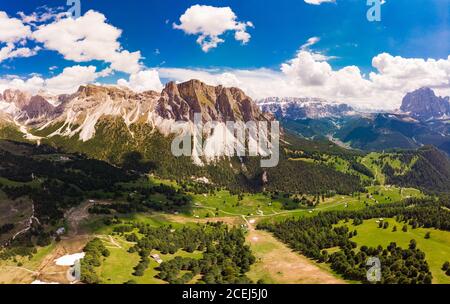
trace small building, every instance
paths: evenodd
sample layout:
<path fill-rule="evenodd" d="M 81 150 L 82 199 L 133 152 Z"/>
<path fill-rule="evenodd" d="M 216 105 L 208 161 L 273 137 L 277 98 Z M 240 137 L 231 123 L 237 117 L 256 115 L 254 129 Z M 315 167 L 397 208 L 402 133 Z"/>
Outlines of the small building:
<path fill-rule="evenodd" d="M 56 231 L 56 234 L 59 236 L 65 234 L 66 231 L 64 227 L 60 227 L 62 228 L 58 228 Z"/>

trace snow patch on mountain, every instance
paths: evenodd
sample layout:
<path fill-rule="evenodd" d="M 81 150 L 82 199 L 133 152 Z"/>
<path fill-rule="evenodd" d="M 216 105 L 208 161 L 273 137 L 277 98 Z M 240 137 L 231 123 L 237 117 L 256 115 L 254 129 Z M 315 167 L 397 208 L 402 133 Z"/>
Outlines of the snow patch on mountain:
<path fill-rule="evenodd" d="M 276 118 L 281 119 L 313 119 L 348 116 L 356 115 L 357 113 L 351 106 L 344 104 L 340 104 L 326 101 L 326 100 L 318 98 L 283 98 L 272 97 L 260 100 L 257 103 L 263 112 L 266 112 L 274 114 Z"/>

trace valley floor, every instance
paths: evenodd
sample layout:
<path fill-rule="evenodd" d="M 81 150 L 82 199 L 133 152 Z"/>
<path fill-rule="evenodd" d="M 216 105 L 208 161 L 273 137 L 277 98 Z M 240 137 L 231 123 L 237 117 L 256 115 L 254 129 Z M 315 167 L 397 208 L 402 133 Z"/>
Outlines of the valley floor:
<path fill-rule="evenodd" d="M 275 200 L 268 205 L 271 200 L 261 195 L 245 195 L 238 205 L 237 199 L 226 191 L 222 191 L 212 194 L 195 196 L 195 207 L 192 215 L 154 213 L 150 214 L 137 214 L 121 216 L 123 221 L 144 223 L 156 228 L 169 224 L 176 228 L 211 222 L 222 222 L 232 226 L 242 226 L 247 230 L 246 240 L 257 260 L 246 275 L 255 282 L 282 284 L 342 284 L 347 282 L 335 275 L 327 265 L 317 263 L 295 252 L 268 232 L 254 229 L 259 221 L 278 221 L 293 217 L 313 216 L 321 211 L 342 210 L 359 210 L 368 205 L 397 201 L 407 197 L 422 197 L 421 191 L 384 186 L 368 187 L 369 193 L 358 197 L 335 195 L 313 208 L 281 210 L 282 201 Z M 92 203 L 87 201 L 79 206 L 68 211 L 66 217 L 68 231 L 61 241 L 45 248 L 40 248 L 37 253 L 29 260 L 22 258 L 14 261 L 0 262 L 0 283 L 30 283 L 34 281 L 69 283 L 66 275 L 69 268 L 55 265 L 55 260 L 63 256 L 80 252 L 88 241 L 95 237 L 99 238 L 110 251 L 110 255 L 104 259 L 100 267 L 96 270 L 103 284 L 132 282 L 144 284 L 161 284 L 166 283 L 156 277 L 158 264 L 152 258 L 148 268 L 142 277 L 133 276 L 134 268 L 140 261 L 139 254 L 127 252 L 133 243 L 126 241 L 124 237 L 113 232 L 113 227 L 104 225 L 102 216 L 89 214 L 88 210 Z M 398 235 L 386 235 L 386 231 L 375 230 L 371 222 L 357 227 L 359 234 L 353 241 L 367 245 L 377 245 L 397 241 L 402 245 L 411 238 L 422 238 L 423 231 L 418 230 L 410 233 L 415 235 L 403 236 L 404 240 L 397 240 Z M 435 273 L 446 258 L 449 251 L 445 252 L 450 246 L 450 233 L 446 232 L 433 233 L 433 238 L 429 243 L 438 244 L 434 248 L 424 246 L 423 250 L 432 257 L 436 255 L 437 261 L 429 260 L 431 267 Z M 164 262 L 177 257 L 201 258 L 202 252 L 187 253 L 181 250 L 173 254 L 159 254 Z M 449 283 L 444 273 L 435 276 L 435 283 Z M 195 283 L 199 277 L 194 277 L 190 283 Z M 109 202 L 96 202 L 96 204 L 105 204 Z"/>
<path fill-rule="evenodd" d="M 256 263 L 252 267 L 250 271 L 247 275 L 256 282 L 261 279 L 264 283 L 275 284 L 343 284 L 346 282 L 336 277 L 329 272 L 321 268 L 313 262 L 305 257 L 293 251 L 268 232 L 257 230 L 251 227 L 247 237 L 247 241 L 250 245 L 253 252 L 257 259 Z"/>

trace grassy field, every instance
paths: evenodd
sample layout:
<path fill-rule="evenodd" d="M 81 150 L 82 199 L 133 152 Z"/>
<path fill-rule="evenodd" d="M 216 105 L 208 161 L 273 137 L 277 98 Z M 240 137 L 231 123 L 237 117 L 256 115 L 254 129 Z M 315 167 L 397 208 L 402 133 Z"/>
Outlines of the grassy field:
<path fill-rule="evenodd" d="M 423 228 L 413 229 L 410 225 L 407 232 L 402 232 L 403 223 L 399 223 L 392 219 L 385 219 L 389 224 L 388 229 L 384 229 L 378 228 L 378 224 L 375 219 L 366 221 L 361 225 L 356 227 L 349 223 L 345 224 L 352 230 L 357 230 L 359 234 L 351 239 L 361 246 L 365 245 L 371 247 L 376 247 L 380 245 L 384 247 L 395 241 L 400 247 L 407 248 L 412 239 L 416 240 L 418 248 L 426 253 L 426 259 L 429 265 L 434 278 L 433 283 L 444 284 L 450 284 L 450 277 L 445 275 L 441 268 L 446 261 L 450 261 L 450 232 L 442 231 L 434 229 L 427 229 Z M 431 233 L 431 239 L 424 239 L 427 232 Z M 393 232 L 393 226 L 397 226 L 397 232 Z"/>
<path fill-rule="evenodd" d="M 229 191 L 222 190 L 224 191 L 219 191 L 213 194 L 194 195 L 194 207 L 193 216 L 202 218 L 207 216 L 212 217 L 216 216 L 217 211 L 219 216 L 237 216 L 244 215 L 248 216 L 257 215 L 266 215 L 275 214 L 282 210 L 283 200 L 289 200 L 289 198 L 278 198 L 273 200 L 270 198 L 262 194 L 244 194 L 242 199 L 240 202 L 237 195 L 231 195 Z"/>
<path fill-rule="evenodd" d="M 114 244 L 106 238 L 102 238 L 105 245 L 111 253 L 109 257 L 105 258 L 101 266 L 96 270 L 103 284 L 122 284 L 132 280 L 139 284 L 165 284 L 165 282 L 155 277 L 159 272 L 155 269 L 160 265 L 152 259 L 150 261 L 150 265 L 142 277 L 133 276 L 134 268 L 139 262 L 140 260 L 138 253 L 129 253 L 128 249 L 133 245 L 120 237 L 114 236 Z M 156 251 L 152 251 L 152 254 L 159 254 L 162 260 L 167 261 L 171 260 L 178 256 L 199 259 L 202 257 L 202 253 L 198 252 L 188 253 L 183 251 L 179 251 L 174 254 L 168 254 L 164 255 Z"/>

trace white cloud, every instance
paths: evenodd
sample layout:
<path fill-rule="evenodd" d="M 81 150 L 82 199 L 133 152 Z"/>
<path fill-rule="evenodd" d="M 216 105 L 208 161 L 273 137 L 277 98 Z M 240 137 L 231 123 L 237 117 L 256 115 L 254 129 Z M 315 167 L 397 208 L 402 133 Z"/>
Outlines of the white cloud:
<path fill-rule="evenodd" d="M 118 79 L 118 85 L 127 87 L 134 91 L 138 92 L 142 92 L 152 90 L 158 92 L 162 90 L 163 86 L 159 77 L 158 71 L 154 70 L 144 70 L 146 71 L 141 71 L 135 74 L 130 75 L 130 77 L 128 81 L 124 79 Z"/>
<path fill-rule="evenodd" d="M 79 87 L 79 86 L 94 82 L 99 77 L 107 76 L 108 70 L 97 72 L 95 66 L 81 66 L 77 65 L 77 66 L 68 67 L 64 69 L 62 73 L 54 77 L 45 80 L 45 89 L 50 92 L 55 94 L 70 93 L 75 92 Z"/>
<path fill-rule="evenodd" d="M 302 51 L 303 50 L 306 50 L 310 48 L 312 46 L 316 44 L 320 41 L 320 37 L 312 37 L 308 39 L 306 43 L 301 46 Z"/>
<path fill-rule="evenodd" d="M 77 62 L 88 62 L 94 60 L 99 60 L 111 63 L 111 67 L 116 70 L 128 73 L 137 73 L 141 68 L 139 61 L 142 58 L 140 52 L 131 52 L 124 50 L 118 40 L 122 34 L 121 30 L 111 25 L 106 22 L 106 18 L 103 14 L 90 10 L 85 15 L 75 19 L 69 17 L 60 19 L 52 23 L 38 26 L 36 31 L 32 35 L 35 40 L 44 44 L 47 49 L 56 51 L 63 55 L 65 59 Z"/>
<path fill-rule="evenodd" d="M 27 47 L 18 47 L 18 45 L 25 45 L 27 39 L 31 34 L 31 30 L 29 26 L 23 24 L 22 21 L 16 18 L 11 18 L 4 12 L 0 10 L 0 62 L 9 59 L 20 57 L 29 57 L 35 55 L 40 48 L 31 49 Z"/>
<path fill-rule="evenodd" d="M 0 10 L 0 42 L 10 43 L 14 43 L 25 39 L 30 36 L 31 32 L 30 27 L 23 24 L 22 21 L 16 18 L 11 18 L 4 12 Z"/>
<path fill-rule="evenodd" d="M 320 86 L 325 84 L 331 75 L 332 71 L 331 66 L 327 62 L 319 61 L 314 58 L 313 54 L 307 51 L 302 50 L 298 53 L 296 57 L 286 63 L 282 64 L 281 69 L 283 73 L 291 78 L 296 80 L 303 85 L 312 86 Z"/>
<path fill-rule="evenodd" d="M 217 7 L 202 5 L 194 5 L 187 9 L 184 14 L 180 17 L 180 24 L 173 23 L 174 29 L 179 29 L 190 35 L 198 35 L 197 43 L 201 46 L 203 51 L 206 52 L 218 46 L 218 44 L 222 43 L 225 41 L 219 37 L 228 31 L 234 31 L 236 40 L 246 44 L 250 41 L 251 36 L 247 31 L 247 27 L 254 27 L 253 23 L 249 22 L 241 22 L 237 21 L 237 17 L 230 7 Z"/>
<path fill-rule="evenodd" d="M 34 27 L 38 24 L 61 19 L 61 18 L 70 16 L 64 7 L 59 7 L 53 8 L 45 5 L 40 7 L 34 12 L 28 15 L 21 11 L 20 10 L 17 14 L 20 18 L 24 24 L 28 24 Z"/>
<path fill-rule="evenodd" d="M 42 90 L 54 94 L 74 93 L 81 85 L 90 84 L 100 77 L 106 76 L 110 73 L 110 69 L 106 69 L 97 73 L 95 66 L 81 66 L 77 65 L 75 66 L 65 68 L 62 73 L 53 77 L 45 79 L 39 76 L 33 76 L 27 79 L 22 79 L 16 76 L 14 77 L 8 77 L 0 78 L 0 92 L 2 92 L 8 88 L 22 90 L 34 94 Z"/>
<path fill-rule="evenodd" d="M 309 52 L 313 57 L 314 60 L 321 61 L 325 61 L 338 58 L 339 57 L 333 56 L 328 56 L 318 51 L 311 51 L 310 48 L 321 41 L 320 37 L 312 37 L 307 40 L 307 42 L 300 47 L 300 50 Z"/>
<path fill-rule="evenodd" d="M 425 86 L 433 88 L 440 96 L 450 96 L 450 58 L 437 60 L 429 59 L 395 57 L 386 53 L 380 54 L 373 58 L 372 64 L 375 71 L 365 76 L 357 66 L 347 66 L 340 69 L 334 69 L 328 62 L 315 58 L 314 53 L 306 50 L 301 49 L 292 59 L 282 64 L 279 71 L 266 69 L 244 70 L 199 70 L 164 68 L 159 69 L 161 77 L 181 81 L 185 81 L 194 78 L 213 85 L 237 86 L 241 88 L 250 96 L 256 99 L 273 96 L 284 97 L 320 97 L 332 101 L 347 103 L 359 108 L 394 110 L 400 106 L 402 99 L 406 93 Z"/>
<path fill-rule="evenodd" d="M 38 46 L 37 48 L 31 49 L 27 47 L 21 47 L 17 48 L 13 43 L 7 43 L 5 47 L 0 48 L 0 62 L 5 61 L 3 60 L 21 57 L 30 57 L 36 55 L 39 50 Z"/>
<path fill-rule="evenodd" d="M 450 56 L 446 59 L 439 59 L 405 58 L 398 56 L 393 56 L 386 53 L 382 53 L 373 58 L 372 63 L 373 67 L 377 69 L 378 73 L 373 72 L 368 76 L 376 88 L 383 90 L 412 90 L 421 87 L 427 86 L 435 89 L 439 92 L 450 95 Z"/>
<path fill-rule="evenodd" d="M 7 77 L 0 78 L 0 93 L 4 92 L 4 90 L 9 89 L 16 89 L 32 93 L 36 93 L 44 87 L 45 81 L 44 79 L 38 76 L 33 76 L 27 79 L 22 79 L 17 76 Z"/>
<path fill-rule="evenodd" d="M 319 5 L 323 3 L 335 3 L 335 0 L 303 0 L 306 2 L 304 3 L 315 5 Z"/>

